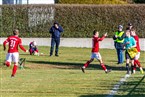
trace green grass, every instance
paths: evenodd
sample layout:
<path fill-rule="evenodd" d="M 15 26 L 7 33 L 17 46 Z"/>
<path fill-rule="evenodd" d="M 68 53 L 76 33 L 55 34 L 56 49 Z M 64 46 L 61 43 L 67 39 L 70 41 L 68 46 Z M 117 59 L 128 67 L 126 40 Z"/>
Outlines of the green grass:
<path fill-rule="evenodd" d="M 39 47 L 39 49 L 40 53 L 44 53 L 44 55 L 42 56 L 30 56 L 28 53 L 20 52 L 20 57 L 22 58 L 26 58 L 27 63 L 26 61 L 25 69 L 18 69 L 15 79 L 10 77 L 11 73 L 12 67 L 8 68 L 2 65 L 3 61 L 5 60 L 5 56 L 6 52 L 2 51 L 2 46 L 0 46 L 1 53 L 0 60 L 0 78 L 1 82 L 0 87 L 0 93 L 1 97 L 105 97 L 111 90 L 116 83 L 125 75 L 126 71 L 124 70 L 121 71 L 116 63 L 117 63 L 116 53 L 115 50 L 103 49 L 99 50 L 103 58 L 104 63 L 106 64 L 107 68 L 112 68 L 113 70 L 111 73 L 107 74 L 104 73 L 99 64 L 96 60 L 90 64 L 85 74 L 80 70 L 80 66 L 84 66 L 82 65 L 90 58 L 91 50 L 90 48 L 67 48 L 61 47 L 59 57 L 54 57 L 56 56 L 49 57 L 49 47 Z M 118 92 L 114 97 L 145 97 L 145 80 L 138 70 L 135 75 L 131 75 L 131 76 L 120 88 Z M 141 56 L 140 60 L 143 67 L 145 67 L 145 53 L 141 51 Z M 123 65 L 125 68 L 125 63 Z"/>

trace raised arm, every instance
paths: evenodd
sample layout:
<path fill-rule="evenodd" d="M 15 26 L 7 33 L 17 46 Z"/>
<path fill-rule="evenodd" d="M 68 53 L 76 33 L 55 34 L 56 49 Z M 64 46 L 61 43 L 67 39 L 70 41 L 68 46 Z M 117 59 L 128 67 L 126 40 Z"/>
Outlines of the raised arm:
<path fill-rule="evenodd" d="M 102 41 L 107 35 L 107 33 L 106 33 L 100 38 L 98 38 L 98 41 Z"/>

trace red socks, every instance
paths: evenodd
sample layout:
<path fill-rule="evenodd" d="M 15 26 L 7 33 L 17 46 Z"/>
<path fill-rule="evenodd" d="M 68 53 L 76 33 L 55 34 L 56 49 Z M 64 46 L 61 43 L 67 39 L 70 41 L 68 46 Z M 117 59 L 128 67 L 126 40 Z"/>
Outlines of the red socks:
<path fill-rule="evenodd" d="M 17 68 L 19 66 L 15 65 L 14 64 L 12 72 L 12 76 L 14 76 L 16 74 Z"/>
<path fill-rule="evenodd" d="M 134 60 L 134 64 L 137 64 L 139 68 L 141 67 L 140 62 L 138 60 Z"/>
<path fill-rule="evenodd" d="M 85 69 L 87 66 L 88 68 L 88 65 L 92 62 L 88 61 L 84 64 Z"/>
<path fill-rule="evenodd" d="M 136 70 L 136 66 L 137 64 L 140 69 L 141 65 L 139 61 L 140 60 L 134 60 L 134 66 L 133 70 Z"/>
<path fill-rule="evenodd" d="M 102 63 L 101 62 L 101 66 L 104 71 L 107 71 L 106 66 Z"/>

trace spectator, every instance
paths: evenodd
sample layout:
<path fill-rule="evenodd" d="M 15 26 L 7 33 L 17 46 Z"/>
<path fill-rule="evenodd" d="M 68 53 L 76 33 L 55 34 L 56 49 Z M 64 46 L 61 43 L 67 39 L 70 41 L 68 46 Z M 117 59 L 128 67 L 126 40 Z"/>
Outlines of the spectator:
<path fill-rule="evenodd" d="M 51 42 L 50 55 L 51 57 L 53 55 L 54 45 L 56 46 L 55 49 L 55 56 L 58 56 L 58 53 L 60 41 L 61 32 L 63 32 L 63 28 L 58 24 L 60 23 L 54 22 L 54 24 L 50 29 L 49 31 L 51 35 Z"/>
<path fill-rule="evenodd" d="M 120 25 L 118 26 L 118 30 L 115 34 L 113 38 L 114 40 L 114 45 L 116 49 L 117 52 L 118 62 L 117 64 L 123 64 L 124 60 L 123 53 L 123 44 L 125 36 L 123 29 L 123 27 L 124 26 Z"/>

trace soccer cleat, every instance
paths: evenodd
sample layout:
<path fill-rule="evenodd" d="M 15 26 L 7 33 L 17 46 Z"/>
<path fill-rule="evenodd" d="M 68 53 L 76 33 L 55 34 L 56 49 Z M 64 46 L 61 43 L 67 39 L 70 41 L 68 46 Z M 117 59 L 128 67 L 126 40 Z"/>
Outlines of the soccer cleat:
<path fill-rule="evenodd" d="M 14 78 L 16 76 L 12 75 L 11 74 L 11 78 Z"/>
<path fill-rule="evenodd" d="M 105 71 L 106 74 L 112 71 L 112 69 Z"/>
<path fill-rule="evenodd" d="M 126 74 L 130 74 L 129 69 Z"/>
<path fill-rule="evenodd" d="M 81 67 L 82 72 L 85 73 L 85 68 Z"/>
<path fill-rule="evenodd" d="M 142 70 L 140 70 L 140 73 L 143 74 L 145 72 Z"/>

